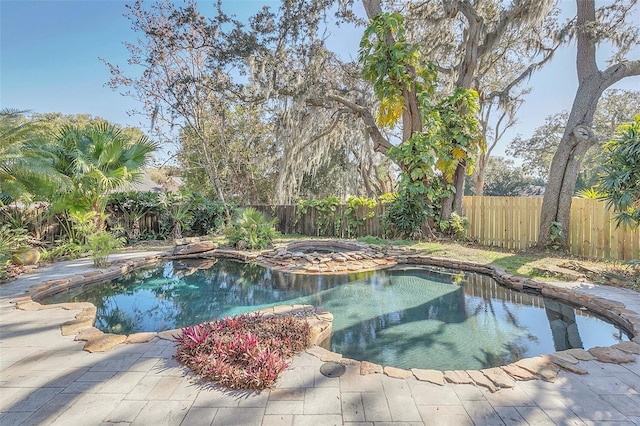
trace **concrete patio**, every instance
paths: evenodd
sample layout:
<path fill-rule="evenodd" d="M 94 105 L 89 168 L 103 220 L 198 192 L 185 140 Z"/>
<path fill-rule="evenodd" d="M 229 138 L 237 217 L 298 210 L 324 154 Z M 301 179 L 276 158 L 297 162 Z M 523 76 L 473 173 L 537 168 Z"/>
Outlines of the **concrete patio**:
<path fill-rule="evenodd" d="M 582 361 L 578 365 L 589 372 L 586 376 L 561 371 L 553 384 L 542 380 L 519 381 L 511 388 L 492 393 L 487 389 L 473 385 L 448 383 L 442 386 L 417 380 L 392 378 L 381 374 L 360 375 L 360 367 L 347 364 L 347 372 L 339 378 L 325 378 L 319 371 L 322 361 L 309 353 L 297 356 L 272 390 L 259 393 L 230 392 L 195 383 L 192 375 L 171 358 L 176 349 L 173 342 L 156 338 L 147 343 L 119 345 L 105 353 L 90 353 L 82 350 L 83 342 L 74 341 L 74 336 L 61 336 L 60 325 L 73 319 L 81 310 L 50 309 L 43 311 L 18 311 L 12 301 L 34 284 L 92 270 L 91 261 L 86 259 L 44 266 L 0 288 L 0 425 L 103 425 L 111 424 L 154 425 L 383 425 L 394 424 L 473 425 L 640 425 L 640 355 L 634 355 L 636 362 L 622 364 Z M 631 311 L 640 312 L 640 293 L 610 287 L 586 286 L 582 283 L 576 291 L 591 293 L 622 303 Z M 151 253 L 139 253 L 134 256 L 147 256 Z"/>

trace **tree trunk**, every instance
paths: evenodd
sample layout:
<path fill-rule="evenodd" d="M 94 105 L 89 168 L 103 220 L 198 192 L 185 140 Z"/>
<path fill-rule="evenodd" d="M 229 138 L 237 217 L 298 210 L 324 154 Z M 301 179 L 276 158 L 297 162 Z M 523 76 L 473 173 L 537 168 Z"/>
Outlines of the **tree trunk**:
<path fill-rule="evenodd" d="M 542 206 L 537 246 L 567 249 L 568 241 L 569 220 L 571 204 L 582 159 L 589 148 L 595 144 L 597 140 L 591 128 L 596 107 L 601 95 L 605 89 L 625 77 L 640 74 L 640 61 L 625 61 L 612 65 L 602 72 L 597 68 L 595 42 L 586 29 L 591 28 L 588 24 L 595 21 L 595 9 L 594 0 L 577 0 L 577 56 L 576 63 L 579 84 L 564 134 L 552 161 Z"/>
<path fill-rule="evenodd" d="M 483 154 L 479 154 L 475 167 L 475 169 L 472 177 L 474 185 L 474 196 L 483 196 L 484 192 L 485 177 L 486 171 L 486 156 Z"/>

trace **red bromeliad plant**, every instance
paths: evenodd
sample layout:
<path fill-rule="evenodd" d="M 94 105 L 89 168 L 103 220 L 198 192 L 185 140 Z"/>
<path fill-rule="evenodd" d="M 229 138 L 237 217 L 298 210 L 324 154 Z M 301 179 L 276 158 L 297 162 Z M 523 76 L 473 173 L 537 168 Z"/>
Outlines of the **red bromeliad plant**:
<path fill-rule="evenodd" d="M 288 367 L 287 359 L 308 347 L 310 343 L 310 326 L 305 320 L 289 316 L 279 317 L 265 317 L 259 314 L 246 314 L 183 328 L 180 334 L 175 337 L 178 343 L 177 353 L 175 359 L 189 368 L 197 375 L 231 389 L 264 389 L 273 386 L 281 371 Z"/>

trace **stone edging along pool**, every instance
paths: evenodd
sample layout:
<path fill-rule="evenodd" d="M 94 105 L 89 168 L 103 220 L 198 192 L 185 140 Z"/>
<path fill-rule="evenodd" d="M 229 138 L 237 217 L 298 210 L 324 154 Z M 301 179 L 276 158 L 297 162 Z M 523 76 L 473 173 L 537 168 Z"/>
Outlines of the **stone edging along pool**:
<path fill-rule="evenodd" d="M 640 313 L 627 309 L 623 303 L 584 293 L 559 283 L 545 283 L 508 274 L 505 270 L 496 266 L 429 256 L 403 247 L 370 245 L 359 243 L 347 243 L 341 248 L 334 242 L 312 241 L 312 246 L 320 250 L 324 247 L 339 248 L 340 252 L 333 254 L 300 252 L 300 244 L 256 252 L 247 252 L 214 248 L 203 252 L 174 256 L 168 255 L 150 256 L 138 261 L 130 260 L 116 262 L 106 269 L 93 271 L 63 279 L 50 280 L 31 287 L 27 295 L 13 299 L 17 309 L 33 311 L 60 308 L 70 310 L 82 309 L 74 318 L 61 326 L 61 335 L 75 335 L 76 340 L 86 342 L 83 349 L 90 352 L 104 352 L 119 344 L 146 343 L 156 338 L 171 340 L 180 330 L 138 333 L 127 336 L 104 333 L 94 327 L 97 308 L 89 302 L 42 305 L 36 301 L 40 298 L 67 288 L 107 281 L 139 268 L 153 265 L 163 260 L 227 258 L 257 263 L 270 268 L 295 273 L 318 274 L 337 274 L 380 269 L 402 264 L 413 264 L 445 267 L 489 275 L 505 287 L 558 299 L 582 306 L 621 326 L 633 336 L 632 341 L 619 343 L 610 347 L 596 347 L 588 350 L 574 349 L 523 359 L 509 365 L 481 370 L 467 370 L 445 371 L 413 369 L 411 371 L 343 358 L 340 354 L 331 352 L 320 345 L 330 336 L 333 316 L 329 312 L 307 305 L 279 306 L 259 311 L 266 316 L 291 314 L 304 316 L 312 327 L 312 347 L 306 351 L 322 360 L 359 365 L 361 374 L 383 373 L 396 378 L 414 378 L 442 385 L 446 382 L 479 385 L 493 391 L 514 386 L 516 380 L 542 379 L 553 382 L 561 369 L 580 374 L 587 374 L 587 370 L 578 365 L 580 361 L 595 360 L 612 363 L 636 362 L 633 354 L 640 354 Z"/>

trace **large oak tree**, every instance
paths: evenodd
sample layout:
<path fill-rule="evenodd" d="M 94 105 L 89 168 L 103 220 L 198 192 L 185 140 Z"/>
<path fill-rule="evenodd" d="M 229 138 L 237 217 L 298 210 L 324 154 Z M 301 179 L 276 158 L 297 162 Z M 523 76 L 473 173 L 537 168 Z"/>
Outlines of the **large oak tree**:
<path fill-rule="evenodd" d="M 576 61 L 577 75 L 579 84 L 560 144 L 552 160 L 541 212 L 538 246 L 544 247 L 551 243 L 566 247 L 571 204 L 581 163 L 586 153 L 597 141 L 592 125 L 597 104 L 604 90 L 624 78 L 640 75 L 640 60 L 626 60 L 623 55 L 638 42 L 638 28 L 624 24 L 637 1 L 617 1 L 596 11 L 594 0 L 576 0 L 577 10 L 575 33 L 577 48 Z M 603 70 L 599 69 L 596 59 L 597 46 L 607 40 L 621 49 L 610 61 L 610 65 Z"/>

